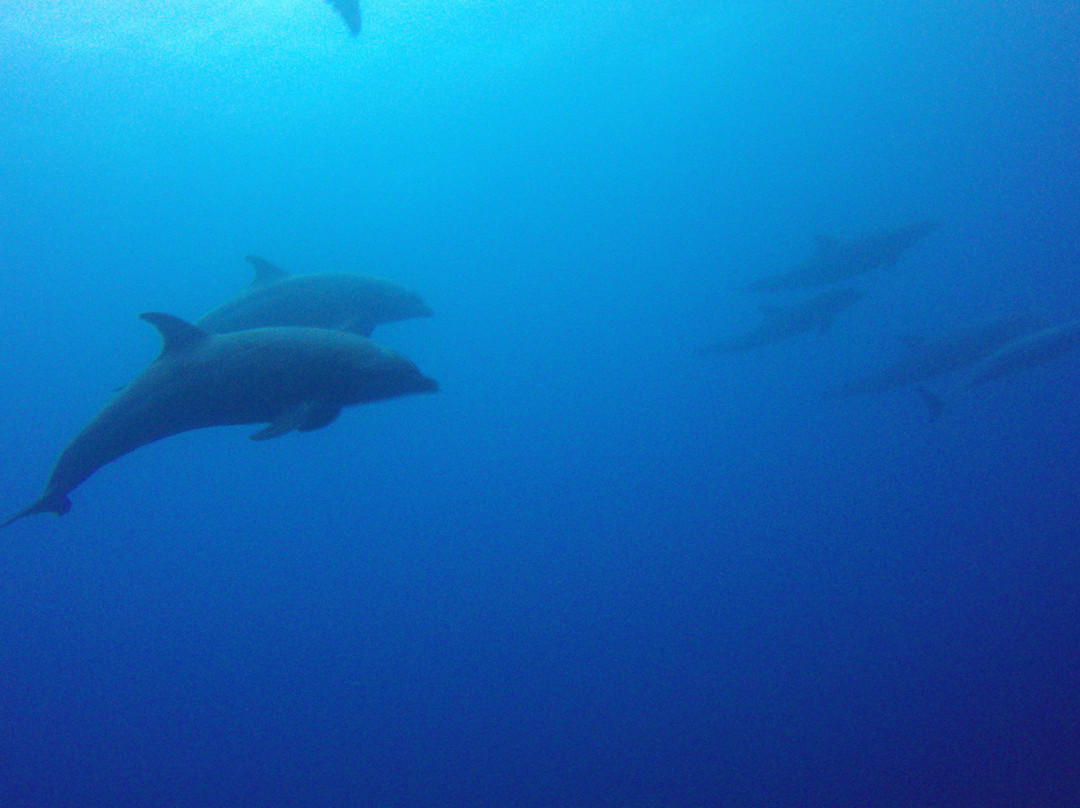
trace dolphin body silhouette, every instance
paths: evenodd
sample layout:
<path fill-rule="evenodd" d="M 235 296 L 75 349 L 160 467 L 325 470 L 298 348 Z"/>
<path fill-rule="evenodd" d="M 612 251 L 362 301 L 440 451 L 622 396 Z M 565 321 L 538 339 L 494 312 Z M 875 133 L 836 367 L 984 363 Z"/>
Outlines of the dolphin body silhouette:
<path fill-rule="evenodd" d="M 256 440 L 274 438 L 294 430 L 306 432 L 331 424 L 343 407 L 414 393 L 436 391 L 437 383 L 426 377 L 406 358 L 361 336 L 326 329 L 277 327 L 214 335 L 168 314 L 146 313 L 139 316 L 159 329 L 164 344 L 158 357 L 90 421 L 61 453 L 41 497 L 0 525 L 4 527 L 23 516 L 49 512 L 63 515 L 72 507 L 67 495 L 102 466 L 144 445 L 189 430 L 215 426 L 267 423 L 266 427 L 250 436 Z"/>
<path fill-rule="evenodd" d="M 358 0 L 326 0 L 335 10 L 340 15 L 347 26 L 352 36 L 357 36 L 361 30 L 361 16 Z"/>
<path fill-rule="evenodd" d="M 952 390 L 952 394 L 958 394 L 1016 372 L 1046 363 L 1080 346 L 1080 318 L 1058 326 L 1045 328 L 1018 338 L 1006 344 L 976 364 L 970 370 Z M 943 412 L 944 402 L 941 396 L 922 387 L 918 390 L 930 409 L 931 420 L 937 420 Z"/>
<path fill-rule="evenodd" d="M 367 337 L 378 324 L 410 318 L 431 316 L 432 312 L 417 294 L 395 283 L 376 278 L 340 273 L 294 275 L 257 256 L 245 256 L 255 270 L 255 277 L 246 291 L 194 322 L 200 328 L 213 334 L 275 326 L 302 326 L 339 329 Z"/>
<path fill-rule="evenodd" d="M 807 262 L 788 272 L 760 279 L 745 286 L 745 290 L 766 292 L 787 290 L 842 282 L 880 267 L 890 267 L 896 264 L 906 251 L 938 227 L 939 223 L 930 219 L 899 228 L 848 240 L 842 240 L 834 237 L 818 236 L 816 251 Z"/>
<path fill-rule="evenodd" d="M 812 330 L 824 333 L 838 314 L 866 296 L 861 290 L 845 287 L 825 292 L 786 309 L 775 306 L 762 306 L 766 321 L 742 337 L 729 341 L 725 341 L 700 349 L 702 355 L 720 354 L 751 349 L 778 342 Z"/>
<path fill-rule="evenodd" d="M 900 387 L 919 383 L 946 373 L 972 366 L 1004 345 L 1041 327 L 1039 320 L 1029 316 L 1012 316 L 981 323 L 958 332 L 934 339 L 924 339 L 920 337 L 904 337 L 906 351 L 895 361 L 877 373 L 852 381 L 826 392 L 826 397 L 844 397 L 885 392 Z"/>

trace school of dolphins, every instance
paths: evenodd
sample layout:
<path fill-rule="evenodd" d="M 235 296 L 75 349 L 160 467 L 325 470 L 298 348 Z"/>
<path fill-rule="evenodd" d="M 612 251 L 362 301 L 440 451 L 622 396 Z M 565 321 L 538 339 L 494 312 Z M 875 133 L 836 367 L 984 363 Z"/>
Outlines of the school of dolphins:
<path fill-rule="evenodd" d="M 852 381 L 826 392 L 830 398 L 886 392 L 904 386 L 914 386 L 928 407 L 931 421 L 942 416 L 946 402 L 977 386 L 1050 361 L 1080 345 L 1080 319 L 1051 325 L 1024 313 L 977 322 L 933 338 L 903 335 L 904 353 L 893 362 L 872 375 Z M 819 292 L 785 309 L 774 305 L 762 305 L 764 321 L 748 333 L 701 348 L 699 352 L 705 355 L 730 353 L 776 343 L 806 332 L 826 332 L 836 316 L 867 296 L 847 282 L 872 270 L 892 268 L 911 247 L 939 228 L 936 221 L 927 220 L 849 240 L 820 236 L 811 258 L 789 271 L 757 280 L 742 288 L 765 293 L 826 287 Z M 941 391 L 934 391 L 927 383 L 949 373 L 956 378 Z"/>
<path fill-rule="evenodd" d="M 433 315 L 418 294 L 390 281 L 351 274 L 327 273 L 293 275 L 258 256 L 248 256 L 255 278 L 243 293 L 191 323 L 167 313 L 149 312 L 139 316 L 160 333 L 160 354 L 128 384 L 74 437 L 60 455 L 40 497 L 0 524 L 2 528 L 25 516 L 43 513 L 66 514 L 71 507 L 70 494 L 99 468 L 140 447 L 189 430 L 227 425 L 263 425 L 249 437 L 257 441 L 328 427 L 345 407 L 439 389 L 409 358 L 374 342 L 370 335 L 380 324 Z M 904 337 L 904 354 L 878 372 L 825 392 L 830 398 L 878 393 L 905 386 L 914 386 L 936 420 L 948 402 L 974 387 L 1052 360 L 1080 344 L 1080 319 L 1053 325 L 1023 314 L 975 323 L 936 338 Z M 811 257 L 791 270 L 746 284 L 741 294 L 804 293 L 808 297 L 790 306 L 762 305 L 763 322 L 747 333 L 697 349 L 705 357 L 759 348 L 810 332 L 825 333 L 834 319 L 867 295 L 849 283 L 863 274 L 894 267 L 910 249 L 938 229 L 939 223 L 928 220 L 851 239 L 820 237 Z M 328 0 L 355 36 L 361 30 L 358 0 Z M 928 385 L 949 373 L 953 381 L 936 391 Z"/>

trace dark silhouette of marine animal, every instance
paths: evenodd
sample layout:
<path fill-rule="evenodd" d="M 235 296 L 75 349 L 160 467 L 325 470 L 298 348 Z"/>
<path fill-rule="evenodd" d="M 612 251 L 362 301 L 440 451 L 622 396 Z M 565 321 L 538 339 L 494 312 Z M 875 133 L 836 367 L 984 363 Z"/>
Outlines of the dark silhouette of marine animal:
<path fill-rule="evenodd" d="M 327 329 L 284 327 L 258 329 L 215 335 L 168 314 L 146 313 L 139 316 L 159 329 L 164 344 L 158 357 L 91 420 L 61 453 L 41 497 L 2 524 L 0 528 L 30 514 L 50 512 L 62 515 L 70 509 L 68 494 L 102 466 L 146 444 L 189 430 L 223 425 L 268 424 L 250 437 L 259 440 L 281 436 L 293 430 L 307 432 L 330 424 L 344 407 L 414 393 L 436 391 L 436 382 L 424 376 L 410 360 L 361 336 Z"/>
<path fill-rule="evenodd" d="M 906 347 L 905 352 L 892 363 L 875 374 L 849 382 L 826 392 L 827 397 L 843 397 L 879 393 L 920 382 L 973 365 L 1007 343 L 1041 327 L 1040 320 L 1029 316 L 1012 316 L 981 323 L 957 332 L 934 339 L 911 336 L 902 338 Z"/>
<path fill-rule="evenodd" d="M 950 392 L 955 395 L 1022 370 L 1044 364 L 1080 346 L 1080 319 L 1061 325 L 1042 329 L 1008 342 L 973 366 L 970 370 Z M 930 410 L 931 420 L 938 420 L 944 408 L 944 398 L 921 386 L 919 392 Z"/>
<path fill-rule="evenodd" d="M 861 290 L 846 287 L 827 291 L 787 308 L 769 305 L 761 307 L 766 318 L 763 323 L 740 338 L 720 342 L 699 350 L 702 355 L 720 354 L 751 349 L 785 340 L 802 333 L 815 330 L 824 333 L 838 314 L 865 296 Z"/>
<path fill-rule="evenodd" d="M 302 326 L 339 329 L 367 337 L 378 324 L 417 317 L 431 316 L 432 312 L 417 294 L 398 284 L 376 278 L 342 273 L 326 273 L 294 275 L 257 256 L 246 256 L 246 260 L 255 268 L 255 276 L 249 288 L 238 296 L 200 318 L 195 324 L 207 332 L 219 333 L 274 326 Z"/>
<path fill-rule="evenodd" d="M 326 0 L 341 17 L 347 26 L 352 36 L 357 36 L 361 30 L 361 14 L 358 0 Z"/>
<path fill-rule="evenodd" d="M 815 253 L 803 264 L 788 272 L 760 279 L 745 286 L 746 290 L 768 292 L 839 283 L 880 267 L 888 268 L 896 264 L 906 251 L 938 227 L 939 222 L 927 220 L 896 229 L 848 240 L 819 235 Z"/>

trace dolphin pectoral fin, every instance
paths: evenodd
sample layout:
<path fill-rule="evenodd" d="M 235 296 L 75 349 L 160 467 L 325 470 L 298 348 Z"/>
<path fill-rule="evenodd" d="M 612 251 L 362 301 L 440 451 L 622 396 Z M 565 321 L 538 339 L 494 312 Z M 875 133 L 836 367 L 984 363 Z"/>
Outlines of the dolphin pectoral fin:
<path fill-rule="evenodd" d="M 42 513 L 54 513 L 61 517 L 71 509 L 71 503 L 67 496 L 62 494 L 47 494 L 37 500 L 15 514 L 0 524 L 1 529 L 26 516 Z"/>
<path fill-rule="evenodd" d="M 297 427 L 297 431 L 302 432 L 308 432 L 323 428 L 333 422 L 339 415 L 341 411 L 341 407 L 330 405 L 325 405 L 317 407 L 313 407 L 309 415 L 305 421 Z"/>
<path fill-rule="evenodd" d="M 266 427 L 251 435 L 249 439 L 257 441 L 270 439 L 282 436 L 294 430 L 299 430 L 304 423 L 312 416 L 313 406 L 312 402 L 305 402 L 288 408 L 277 415 Z"/>
<path fill-rule="evenodd" d="M 255 275 L 249 287 L 254 288 L 279 281 L 289 276 L 289 272 L 258 256 L 252 255 L 247 255 L 244 260 L 248 262 L 255 269 Z"/>
<path fill-rule="evenodd" d="M 944 409 L 944 404 L 941 397 L 923 386 L 918 386 L 917 391 L 926 404 L 930 412 L 930 422 L 936 422 L 941 416 Z"/>

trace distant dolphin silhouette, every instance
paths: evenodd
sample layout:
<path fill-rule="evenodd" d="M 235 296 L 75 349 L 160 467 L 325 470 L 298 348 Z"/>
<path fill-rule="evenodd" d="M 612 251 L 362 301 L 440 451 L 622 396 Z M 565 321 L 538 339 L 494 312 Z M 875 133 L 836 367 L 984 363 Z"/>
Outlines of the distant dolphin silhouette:
<path fill-rule="evenodd" d="M 973 388 L 1019 371 L 1046 363 L 1080 346 L 1080 318 L 1065 324 L 1040 330 L 1018 338 L 1004 345 L 975 365 L 951 391 L 951 395 L 957 395 Z M 943 397 L 921 386 L 919 391 L 930 410 L 931 420 L 937 420 L 942 414 L 944 407 Z"/>
<path fill-rule="evenodd" d="M 744 286 L 745 290 L 768 292 L 794 289 L 842 282 L 877 268 L 893 266 L 908 249 L 938 227 L 939 222 L 927 220 L 896 229 L 848 240 L 819 235 L 815 252 L 807 262 L 788 272 L 760 279 Z"/>
<path fill-rule="evenodd" d="M 30 514 L 50 512 L 62 515 L 72 507 L 67 495 L 99 468 L 137 448 L 172 435 L 204 427 L 264 423 L 268 425 L 250 437 L 256 440 L 274 438 L 294 430 L 303 432 L 321 428 L 334 421 L 343 407 L 414 393 L 436 391 L 437 383 L 426 377 L 405 357 L 359 336 L 329 329 L 278 327 L 214 335 L 168 314 L 144 313 L 141 318 L 158 328 L 164 344 L 158 357 L 90 421 L 63 451 L 40 498 L 7 520 L 1 527 Z"/>
<path fill-rule="evenodd" d="M 846 287 L 825 292 L 788 308 L 769 306 L 761 307 L 767 319 L 759 326 L 740 338 L 722 342 L 700 349 L 702 355 L 718 354 L 751 349 L 778 342 L 809 331 L 815 330 L 824 333 L 838 314 L 865 296 L 861 290 Z"/>
<path fill-rule="evenodd" d="M 361 14 L 358 0 L 326 0 L 338 13 L 342 18 L 349 29 L 352 36 L 357 36 L 361 30 Z"/>
<path fill-rule="evenodd" d="M 255 269 L 255 277 L 250 287 L 237 297 L 205 315 L 194 323 L 210 333 L 222 333 L 253 328 L 280 326 L 305 326 L 339 329 L 369 337 L 374 327 L 382 323 L 411 318 L 431 316 L 432 312 L 415 293 L 398 284 L 376 278 L 340 273 L 293 275 L 258 256 L 249 255 L 245 258 Z"/>
<path fill-rule="evenodd" d="M 849 382 L 827 392 L 827 397 L 843 397 L 879 393 L 903 386 L 919 383 L 946 373 L 972 366 L 1008 342 L 1038 329 L 1042 325 L 1037 318 L 1026 316 L 1013 316 L 982 323 L 936 339 L 926 339 L 911 336 L 903 338 L 907 350 L 898 359 L 877 373 Z"/>

